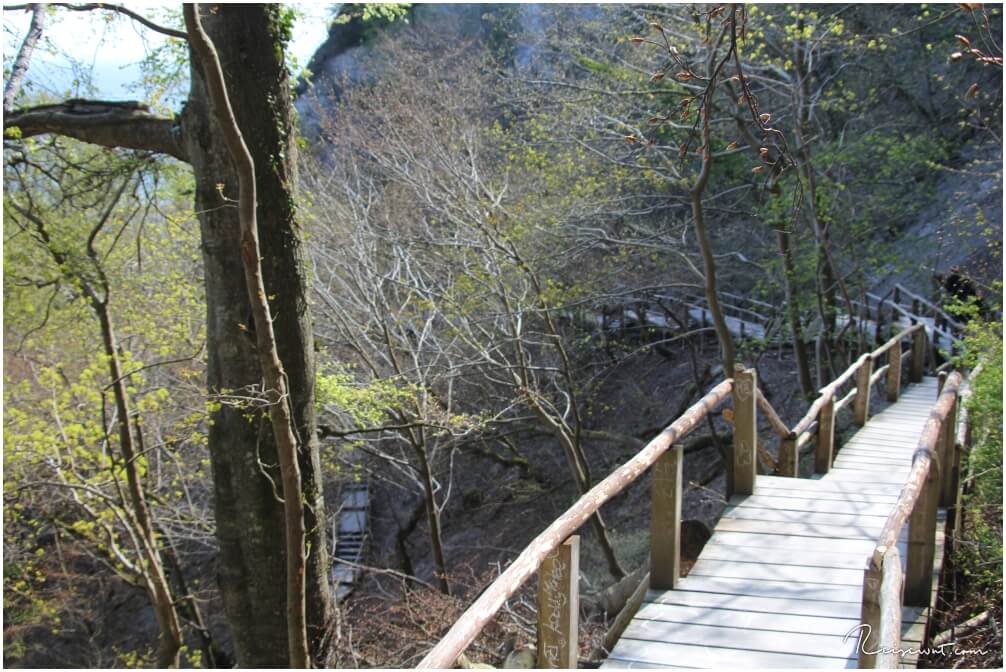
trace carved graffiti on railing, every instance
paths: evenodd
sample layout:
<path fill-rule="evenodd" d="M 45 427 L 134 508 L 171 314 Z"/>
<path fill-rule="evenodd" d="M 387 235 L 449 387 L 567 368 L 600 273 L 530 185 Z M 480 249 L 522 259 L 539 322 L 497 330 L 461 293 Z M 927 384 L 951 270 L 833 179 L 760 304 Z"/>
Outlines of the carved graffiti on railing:
<path fill-rule="evenodd" d="M 543 653 L 549 669 L 560 667 L 559 656 L 562 649 L 568 643 L 562 632 L 562 621 L 563 611 L 568 601 L 562 590 L 562 580 L 568 569 L 560 556 L 557 548 L 547 556 L 546 562 L 550 563 L 551 570 L 543 580 L 544 604 L 550 612 L 542 619 L 543 625 L 549 629 L 552 636 L 548 638 L 553 642 L 543 647 Z"/>

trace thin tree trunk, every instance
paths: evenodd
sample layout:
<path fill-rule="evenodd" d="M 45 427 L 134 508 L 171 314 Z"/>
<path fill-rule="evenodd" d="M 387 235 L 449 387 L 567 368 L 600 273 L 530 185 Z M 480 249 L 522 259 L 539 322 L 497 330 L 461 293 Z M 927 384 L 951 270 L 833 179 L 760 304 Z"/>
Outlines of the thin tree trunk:
<path fill-rule="evenodd" d="M 690 192 L 694 229 L 703 260 L 704 268 L 704 287 L 706 300 L 712 316 L 715 331 L 719 342 L 724 369 L 724 375 L 731 376 L 734 370 L 735 350 L 731 335 L 727 327 L 718 299 L 715 262 L 704 216 L 703 194 L 708 182 L 712 164 L 710 117 L 712 110 L 712 100 L 716 85 L 715 60 L 717 48 L 711 45 L 707 61 L 706 73 L 709 80 L 701 109 L 702 119 L 702 152 L 703 162 L 699 175 Z"/>
<path fill-rule="evenodd" d="M 92 293 L 91 302 L 99 321 L 117 410 L 122 458 L 122 465 L 126 473 L 128 490 L 134 515 L 140 528 L 139 535 L 144 556 L 144 578 L 147 583 L 160 633 L 157 660 L 158 668 L 178 668 L 182 639 L 178 616 L 164 570 L 163 562 L 159 553 L 148 506 L 140 482 L 136 460 L 140 456 L 136 451 L 129 404 L 114 331 L 107 307 L 107 293 L 104 300 L 100 300 Z"/>
<path fill-rule="evenodd" d="M 141 575 L 152 604 L 159 630 L 157 665 L 163 668 L 178 668 L 182 642 L 181 630 L 177 612 L 167 580 L 149 509 L 142 486 L 137 461 L 142 455 L 136 444 L 137 432 L 134 427 L 116 337 L 109 308 L 109 286 L 98 255 L 93 245 L 95 237 L 108 220 L 125 191 L 129 181 L 124 181 L 113 201 L 92 230 L 88 240 L 86 253 L 91 261 L 101 289 L 100 293 L 90 281 L 87 274 L 64 271 L 69 279 L 79 284 L 99 323 L 104 354 L 109 368 L 110 383 L 116 407 L 121 465 L 126 475 L 129 503 L 122 502 L 127 521 L 139 546 Z M 34 223 L 38 233 L 53 259 L 61 269 L 73 268 L 66 254 L 54 246 L 44 222 L 32 213 L 17 208 L 19 212 Z M 120 487 L 120 497 L 124 498 Z"/>
<path fill-rule="evenodd" d="M 432 472 L 425 446 L 413 445 L 418 456 L 424 494 L 426 514 L 435 567 L 436 581 L 439 588 L 445 595 L 451 595 L 446 563 L 442 540 L 442 532 L 440 522 L 439 510 L 437 506 Z"/>
<path fill-rule="evenodd" d="M 837 316 L 837 276 L 830 254 L 830 240 L 829 227 L 821 221 L 817 209 L 816 173 L 813 164 L 808 137 L 810 117 L 809 99 L 810 95 L 810 74 L 807 70 L 805 54 L 806 44 L 802 39 L 794 43 L 793 52 L 797 81 L 793 89 L 796 124 L 795 128 L 800 168 L 807 189 L 806 208 L 817 246 L 817 270 L 818 304 L 822 325 L 825 346 L 830 354 L 833 348 Z M 804 28 L 804 19 L 798 19 L 797 34 L 801 34 Z"/>
<path fill-rule="evenodd" d="M 783 262 L 783 277 L 787 306 L 787 310 L 792 332 L 794 353 L 797 361 L 801 390 L 806 398 L 813 394 L 815 389 L 811 375 L 806 343 L 796 295 L 794 283 L 795 273 L 793 261 L 793 253 L 790 237 L 790 233 L 786 225 L 781 225 L 777 230 L 777 239 Z"/>
<path fill-rule="evenodd" d="M 239 193 L 238 204 L 241 233 L 241 256 L 251 305 L 260 364 L 266 388 L 265 392 L 274 437 L 276 441 L 283 487 L 287 574 L 287 626 L 289 661 L 291 668 L 302 669 L 310 666 L 307 626 L 305 587 L 306 560 L 304 507 L 298 458 L 298 442 L 291 409 L 285 373 L 278 352 L 270 307 L 267 298 L 260 255 L 257 220 L 257 201 L 254 163 L 231 107 L 219 58 L 213 45 L 202 28 L 197 8 L 188 3 L 184 9 L 186 25 L 193 50 L 199 55 L 214 111 L 238 174 Z"/>
<path fill-rule="evenodd" d="M 37 42 L 43 33 L 46 9 L 45 4 L 31 4 L 32 17 L 28 31 L 21 45 L 13 63 L 11 73 L 4 88 L 3 101 L 3 110 L 5 115 L 12 110 L 14 100 L 20 90 L 23 78 L 28 69 L 31 57 Z"/>

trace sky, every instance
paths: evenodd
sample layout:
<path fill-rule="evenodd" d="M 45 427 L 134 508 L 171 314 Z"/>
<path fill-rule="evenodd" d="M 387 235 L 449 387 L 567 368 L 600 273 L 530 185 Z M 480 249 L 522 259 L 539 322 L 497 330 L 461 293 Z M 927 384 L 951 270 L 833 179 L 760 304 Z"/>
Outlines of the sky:
<path fill-rule="evenodd" d="M 135 99 L 142 94 L 128 88 L 140 78 L 139 63 L 149 51 L 164 43 L 167 38 L 124 16 L 99 11 L 81 12 L 59 11 L 47 19 L 43 37 L 32 58 L 27 78 L 38 87 L 60 96 L 70 87 L 76 75 L 70 59 L 77 61 L 93 71 L 93 81 L 99 88 L 92 96 L 107 99 Z M 300 69 L 307 66 L 311 56 L 328 35 L 328 22 L 335 5 L 327 3 L 287 3 L 295 6 L 302 14 L 294 26 L 294 35 L 290 49 Z M 3 55 L 8 64 L 19 48 L 30 22 L 30 12 L 4 10 L 3 15 Z M 179 3 L 133 2 L 126 0 L 124 6 L 157 22 L 166 9 L 179 10 Z"/>

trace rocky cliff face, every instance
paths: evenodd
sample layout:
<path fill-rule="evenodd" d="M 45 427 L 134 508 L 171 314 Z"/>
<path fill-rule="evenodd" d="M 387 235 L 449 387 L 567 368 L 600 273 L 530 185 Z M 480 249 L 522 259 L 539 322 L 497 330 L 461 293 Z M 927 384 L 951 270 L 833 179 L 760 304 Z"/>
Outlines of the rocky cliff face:
<path fill-rule="evenodd" d="M 600 17 L 602 10 L 594 5 L 559 6 L 538 4 L 503 5 L 493 4 L 413 4 L 404 15 L 393 20 L 371 17 L 366 19 L 351 5 L 343 5 L 341 20 L 332 23 L 327 40 L 318 49 L 307 66 L 313 75 L 310 83 L 302 81 L 298 87 L 296 105 L 301 116 L 302 130 L 308 138 L 317 137 L 321 114 L 330 114 L 342 91 L 351 86 L 377 78 L 384 69 L 394 66 L 377 53 L 381 42 L 407 36 L 433 44 L 488 46 L 501 60 L 522 70 L 553 67 L 552 61 L 545 49 L 547 34 L 561 21 L 575 21 Z"/>

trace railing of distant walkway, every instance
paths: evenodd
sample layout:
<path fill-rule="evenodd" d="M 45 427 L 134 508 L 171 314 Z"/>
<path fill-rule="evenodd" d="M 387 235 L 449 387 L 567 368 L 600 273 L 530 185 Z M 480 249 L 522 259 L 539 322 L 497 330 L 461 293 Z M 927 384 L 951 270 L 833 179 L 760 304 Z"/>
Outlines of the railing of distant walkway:
<path fill-rule="evenodd" d="M 783 475 L 797 476 L 801 448 L 815 440 L 815 472 L 824 473 L 831 467 L 835 449 L 835 417 L 842 408 L 853 403 L 853 421 L 862 426 L 868 421 L 870 389 L 885 376 L 888 399 L 894 401 L 900 394 L 902 366 L 909 360 L 909 381 L 921 382 L 929 345 L 923 325 L 914 323 L 871 352 L 863 354 L 848 369 L 822 389 L 805 416 L 790 430 L 758 389 L 755 371 L 738 365 L 733 378 L 722 381 L 629 460 L 584 495 L 528 544 L 510 566 L 485 590 L 419 664 L 419 668 L 454 668 L 460 656 L 504 605 L 532 575 L 538 573 L 538 668 L 576 668 L 578 655 L 579 569 L 579 538 L 575 533 L 600 507 L 652 468 L 649 588 L 673 590 L 680 577 L 680 545 L 683 451 L 680 441 L 728 398 L 732 399 L 734 432 L 730 470 L 733 494 L 750 495 L 754 490 L 757 468 L 757 408 L 761 408 L 781 439 Z M 888 521 L 865 576 L 863 618 L 885 642 L 897 641 L 900 630 L 900 599 L 892 601 L 900 569 L 896 541 L 905 520 L 909 518 L 909 580 L 921 592 L 921 567 L 932 568 L 935 538 L 935 501 L 929 481 L 936 478 L 934 451 L 954 451 L 946 446 L 944 420 L 956 403 L 961 377 L 955 373 L 950 377 L 928 423 L 909 480 L 894 513 Z M 840 387 L 855 377 L 856 387 L 838 399 Z M 874 371 L 874 364 L 886 355 L 887 363 Z M 626 620 L 617 618 L 614 628 L 625 628 Z M 902 341 L 910 339 L 910 348 L 903 350 Z M 905 598 L 921 599 L 912 591 Z M 946 456 L 935 458 L 946 465 Z"/>

